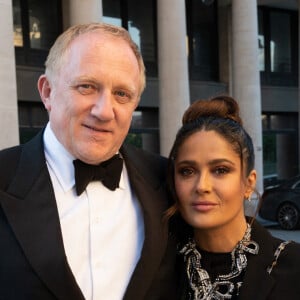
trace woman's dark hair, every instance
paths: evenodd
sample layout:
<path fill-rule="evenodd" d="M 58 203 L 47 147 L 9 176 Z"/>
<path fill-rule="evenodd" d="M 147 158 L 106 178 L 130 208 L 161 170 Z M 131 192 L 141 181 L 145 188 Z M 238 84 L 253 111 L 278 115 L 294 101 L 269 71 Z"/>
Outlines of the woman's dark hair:
<path fill-rule="evenodd" d="M 239 107 L 236 101 L 232 98 L 228 96 L 220 96 L 205 100 L 198 100 L 192 103 L 188 109 L 185 112 L 182 119 L 182 126 L 177 133 L 176 138 L 169 155 L 168 176 L 168 184 L 171 195 L 175 203 L 166 213 L 166 218 L 170 218 L 177 213 L 177 196 L 175 191 L 174 176 L 174 162 L 178 154 L 179 149 L 186 139 L 194 133 L 200 131 L 214 131 L 224 138 L 229 143 L 232 145 L 232 149 L 239 155 L 241 162 L 241 166 L 243 174 L 248 175 L 254 167 L 254 154 L 253 143 L 251 138 L 242 125 L 242 121 L 239 115 Z"/>

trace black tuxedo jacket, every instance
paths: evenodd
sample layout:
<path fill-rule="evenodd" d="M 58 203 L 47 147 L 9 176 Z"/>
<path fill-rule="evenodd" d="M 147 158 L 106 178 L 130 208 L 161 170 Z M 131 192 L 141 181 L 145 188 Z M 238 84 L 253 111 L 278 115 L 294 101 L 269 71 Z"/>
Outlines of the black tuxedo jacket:
<path fill-rule="evenodd" d="M 50 299 L 71 300 L 84 300 L 81 290 L 77 284 L 66 259 L 56 202 L 52 185 L 45 160 L 41 131 L 35 138 L 25 144 L 0 151 L 0 300 L 46 300 Z M 167 197 L 164 183 L 165 179 L 166 160 L 158 156 L 127 146 L 123 146 L 121 151 L 124 158 L 132 186 L 142 206 L 145 225 L 145 240 L 140 259 L 136 267 L 123 299 L 130 300 L 139 300 L 174 299 L 176 291 L 175 273 L 175 243 L 169 235 L 167 226 L 162 223 L 162 214 L 168 208 Z"/>
<path fill-rule="evenodd" d="M 282 240 L 274 237 L 263 227 L 259 223 L 255 222 L 252 229 L 251 239 L 255 241 L 259 244 L 259 251 L 258 255 L 249 255 L 248 262 L 243 284 L 240 293 L 239 299 L 244 300 L 280 300 L 284 299 L 289 300 L 296 300 L 300 299 L 300 244 L 293 242 L 287 245 L 280 255 L 270 275 L 267 271 L 267 268 L 271 265 L 274 260 L 274 253 Z"/>
<path fill-rule="evenodd" d="M 267 270 L 274 260 L 274 255 L 277 248 L 281 244 L 282 240 L 274 237 L 263 227 L 255 221 L 252 227 L 251 236 L 251 240 L 256 241 L 259 246 L 259 251 L 257 255 L 247 255 L 247 259 L 248 261 L 240 293 L 237 299 L 242 300 L 300 300 L 300 244 L 293 242 L 287 245 L 280 255 L 270 275 Z M 186 267 L 181 255 L 180 270 L 181 275 L 180 286 L 178 294 L 180 294 L 180 299 L 188 299 L 189 284 L 186 274 Z"/>

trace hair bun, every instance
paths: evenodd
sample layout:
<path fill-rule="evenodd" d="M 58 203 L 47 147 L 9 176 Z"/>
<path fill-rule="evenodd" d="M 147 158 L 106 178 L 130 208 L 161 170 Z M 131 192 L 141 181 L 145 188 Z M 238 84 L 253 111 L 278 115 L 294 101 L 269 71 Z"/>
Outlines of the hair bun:
<path fill-rule="evenodd" d="M 239 107 L 236 101 L 232 97 L 226 96 L 219 96 L 206 100 L 197 100 L 191 104 L 189 108 L 185 112 L 182 119 L 182 125 L 193 121 L 196 119 L 203 117 L 210 117 L 230 119 L 242 125 L 242 121 L 239 115 Z"/>

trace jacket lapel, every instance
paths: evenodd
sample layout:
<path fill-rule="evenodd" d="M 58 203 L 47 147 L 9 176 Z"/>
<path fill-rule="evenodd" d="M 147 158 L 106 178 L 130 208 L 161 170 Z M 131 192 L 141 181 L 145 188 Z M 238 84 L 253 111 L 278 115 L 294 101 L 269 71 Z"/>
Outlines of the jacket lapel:
<path fill-rule="evenodd" d="M 240 294 L 240 298 L 244 300 L 252 300 L 254 299 L 259 300 L 263 300 L 267 299 L 270 292 L 275 282 L 273 278 L 267 273 L 266 268 L 266 261 L 258 257 L 251 257 L 249 260 L 247 270 L 244 279 Z"/>
<path fill-rule="evenodd" d="M 161 180 L 157 177 L 157 172 L 152 172 L 155 165 L 148 164 L 148 160 L 143 159 L 140 155 L 130 152 L 135 150 L 122 147 L 122 152 L 126 165 L 130 179 L 131 184 L 138 199 L 142 207 L 145 226 L 145 240 L 140 259 L 137 265 L 127 289 L 124 299 L 144 299 L 147 291 L 158 269 L 163 256 L 166 250 L 168 238 L 168 232 L 167 225 L 162 222 L 163 213 L 167 208 L 167 195 Z M 160 175 L 163 179 L 163 174 Z"/>
<path fill-rule="evenodd" d="M 0 194 L 2 206 L 9 223 L 25 254 L 28 260 L 40 278 L 58 299 L 84 299 L 67 262 L 64 250 L 62 236 L 56 203 L 51 181 L 46 164 L 42 144 L 42 132 L 37 137 L 24 146 L 21 155 L 16 175 L 5 193 Z"/>
<path fill-rule="evenodd" d="M 258 243 L 259 247 L 259 255 L 250 256 L 248 260 L 248 264 L 243 284 L 241 289 L 240 298 L 244 300 L 263 300 L 267 299 L 269 294 L 275 283 L 275 281 L 272 276 L 267 273 L 267 268 L 271 263 L 273 259 L 274 253 L 274 242 L 270 234 L 256 222 L 254 222 L 252 232 L 252 239 Z"/>

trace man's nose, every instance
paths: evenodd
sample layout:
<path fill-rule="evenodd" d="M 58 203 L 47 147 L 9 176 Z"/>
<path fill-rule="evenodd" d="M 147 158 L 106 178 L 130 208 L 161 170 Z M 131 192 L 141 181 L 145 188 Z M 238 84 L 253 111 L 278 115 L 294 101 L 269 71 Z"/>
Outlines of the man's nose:
<path fill-rule="evenodd" d="M 108 91 L 103 91 L 98 97 L 91 110 L 91 114 L 95 117 L 103 121 L 108 121 L 114 119 L 115 114 L 114 113 L 113 101 L 113 97 L 111 93 Z"/>

